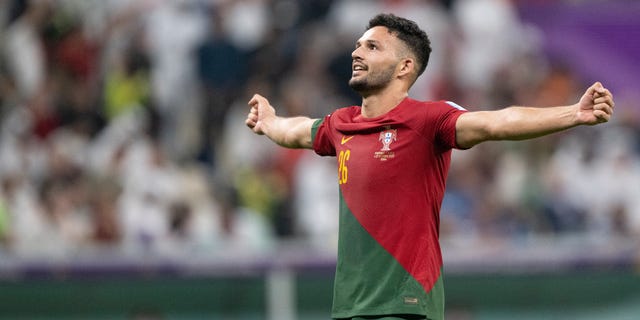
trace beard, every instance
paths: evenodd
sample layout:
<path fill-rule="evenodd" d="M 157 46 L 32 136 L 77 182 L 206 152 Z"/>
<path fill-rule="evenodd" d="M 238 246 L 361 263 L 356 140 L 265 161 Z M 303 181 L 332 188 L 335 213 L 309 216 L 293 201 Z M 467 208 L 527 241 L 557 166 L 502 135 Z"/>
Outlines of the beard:
<path fill-rule="evenodd" d="M 369 72 L 364 77 L 358 78 L 351 78 L 348 83 L 351 88 L 358 93 L 364 96 L 371 94 L 385 87 L 390 83 L 393 78 L 395 67 L 396 66 L 392 65 L 387 68 L 383 70 L 375 72 Z"/>

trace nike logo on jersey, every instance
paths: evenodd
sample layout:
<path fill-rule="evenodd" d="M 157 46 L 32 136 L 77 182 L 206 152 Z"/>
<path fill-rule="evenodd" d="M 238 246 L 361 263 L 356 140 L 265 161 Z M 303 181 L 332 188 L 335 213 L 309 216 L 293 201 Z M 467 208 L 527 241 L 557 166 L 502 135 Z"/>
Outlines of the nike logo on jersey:
<path fill-rule="evenodd" d="M 343 145 L 353 138 L 355 137 L 353 136 L 348 136 L 350 137 L 344 136 L 343 136 L 341 140 L 341 145 Z"/>

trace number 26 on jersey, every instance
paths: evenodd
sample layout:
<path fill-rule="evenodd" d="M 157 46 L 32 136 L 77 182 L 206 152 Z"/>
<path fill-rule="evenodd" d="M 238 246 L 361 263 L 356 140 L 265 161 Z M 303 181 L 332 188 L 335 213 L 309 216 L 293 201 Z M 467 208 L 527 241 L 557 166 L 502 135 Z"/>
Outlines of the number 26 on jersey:
<path fill-rule="evenodd" d="M 348 150 L 341 150 L 338 157 L 338 176 L 339 184 L 343 184 L 347 183 L 348 179 L 348 174 L 347 161 L 349 160 L 350 156 L 350 150 L 346 149 Z"/>

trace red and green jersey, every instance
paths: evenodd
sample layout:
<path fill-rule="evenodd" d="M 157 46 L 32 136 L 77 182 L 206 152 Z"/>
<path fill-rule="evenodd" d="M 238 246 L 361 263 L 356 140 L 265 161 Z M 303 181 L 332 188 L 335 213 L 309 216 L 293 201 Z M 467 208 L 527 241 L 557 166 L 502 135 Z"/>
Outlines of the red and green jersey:
<path fill-rule="evenodd" d="M 312 130 L 313 148 L 319 155 L 337 156 L 338 165 L 338 181 L 340 189 L 340 217 L 338 257 L 336 270 L 332 316 L 338 318 L 367 315 L 404 314 L 426 315 L 430 319 L 442 319 L 444 311 L 444 295 L 441 272 L 442 260 L 439 244 L 439 211 L 445 190 L 445 183 L 450 162 L 451 149 L 455 147 L 455 122 L 464 109 L 450 102 L 422 102 L 406 98 L 387 114 L 374 118 L 363 118 L 360 107 L 341 108 L 315 123 Z"/>

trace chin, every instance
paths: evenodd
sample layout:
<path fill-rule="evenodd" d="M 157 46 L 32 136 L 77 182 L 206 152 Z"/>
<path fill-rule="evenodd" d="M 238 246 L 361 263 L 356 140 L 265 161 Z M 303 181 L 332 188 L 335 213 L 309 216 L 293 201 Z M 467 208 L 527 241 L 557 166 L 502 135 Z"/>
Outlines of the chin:
<path fill-rule="evenodd" d="M 364 77 L 357 77 L 355 76 L 350 78 L 349 83 L 348 81 L 349 86 L 355 86 L 359 87 L 363 86 L 367 86 L 368 82 L 366 78 Z"/>
<path fill-rule="evenodd" d="M 366 82 L 360 81 L 358 81 L 352 78 L 348 83 L 349 87 L 355 91 L 358 92 L 360 92 L 367 88 Z"/>

